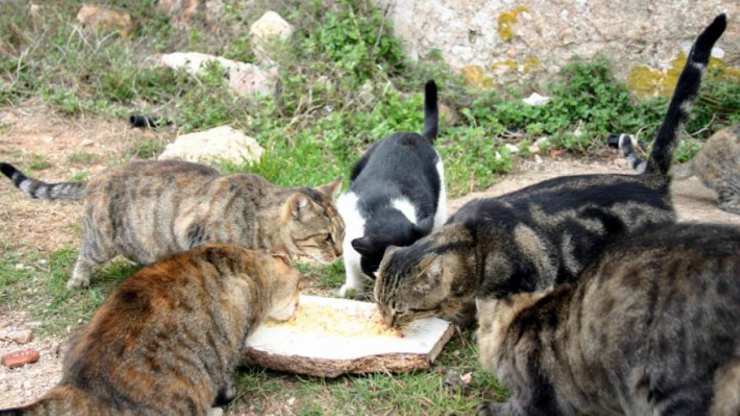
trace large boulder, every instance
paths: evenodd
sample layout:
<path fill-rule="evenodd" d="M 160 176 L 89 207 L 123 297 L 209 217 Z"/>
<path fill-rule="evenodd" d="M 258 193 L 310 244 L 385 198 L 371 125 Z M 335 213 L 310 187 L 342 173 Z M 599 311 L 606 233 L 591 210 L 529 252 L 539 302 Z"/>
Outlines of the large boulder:
<path fill-rule="evenodd" d="M 158 159 L 176 159 L 200 163 L 216 163 L 225 161 L 235 163 L 252 163 L 260 160 L 265 150 L 253 138 L 248 136 L 230 126 L 226 125 L 204 131 L 182 135 L 168 145 Z"/>
<path fill-rule="evenodd" d="M 272 94 L 276 85 L 278 72 L 276 68 L 265 69 L 253 64 L 235 61 L 217 56 L 194 52 L 176 52 L 160 55 L 157 60 L 160 64 L 175 69 L 182 69 L 193 75 L 200 73 L 209 63 L 215 61 L 226 71 L 230 88 L 236 93 L 243 96 L 261 94 Z"/>
<path fill-rule="evenodd" d="M 109 31 L 118 31 L 121 35 L 125 37 L 129 36 L 135 27 L 134 22 L 130 15 L 127 13 L 102 6 L 90 4 L 83 4 L 76 17 L 77 21 L 83 26 L 92 30 Z"/>

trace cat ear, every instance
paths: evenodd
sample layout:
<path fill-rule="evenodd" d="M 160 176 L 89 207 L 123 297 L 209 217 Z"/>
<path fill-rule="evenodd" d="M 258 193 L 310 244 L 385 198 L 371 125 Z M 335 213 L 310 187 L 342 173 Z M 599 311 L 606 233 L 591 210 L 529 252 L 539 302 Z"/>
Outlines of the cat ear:
<path fill-rule="evenodd" d="M 370 255 L 375 252 L 375 248 L 373 243 L 371 239 L 367 237 L 358 238 L 351 241 L 351 245 L 356 251 L 362 255 Z"/>
<path fill-rule="evenodd" d="M 281 214 L 283 221 L 287 221 L 291 219 L 299 219 L 301 215 L 302 211 L 306 209 L 310 203 L 308 197 L 302 193 L 296 192 L 290 196 L 283 206 Z"/>
<path fill-rule="evenodd" d="M 338 196 L 340 189 L 341 191 L 342 179 L 338 177 L 337 179 L 327 184 L 317 187 L 316 190 L 321 193 L 333 200 Z"/>

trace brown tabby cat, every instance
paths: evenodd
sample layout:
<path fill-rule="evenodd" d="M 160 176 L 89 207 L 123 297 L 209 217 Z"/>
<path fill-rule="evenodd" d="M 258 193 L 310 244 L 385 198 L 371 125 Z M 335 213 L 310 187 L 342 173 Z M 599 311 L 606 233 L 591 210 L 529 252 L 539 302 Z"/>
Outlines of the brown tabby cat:
<path fill-rule="evenodd" d="M 147 264 L 204 243 L 213 242 L 239 245 L 244 247 L 285 253 L 290 257 L 307 257 L 323 263 L 332 262 L 341 255 L 345 224 L 334 207 L 333 198 L 341 186 L 340 179 L 319 188 L 281 188 L 256 175 L 240 174 L 221 176 L 215 169 L 197 164 L 179 161 L 137 161 L 109 171 L 85 183 L 64 183 L 48 184 L 29 178 L 9 164 L 0 163 L 0 171 L 13 180 L 14 184 L 33 198 L 48 199 L 85 199 L 86 205 L 83 220 L 83 239 L 80 251 L 68 288 L 87 286 L 94 268 L 120 254 L 138 263 Z"/>
<path fill-rule="evenodd" d="M 678 129 L 687 116 L 686 110 L 698 93 L 703 68 L 707 65 L 712 47 L 726 27 L 726 15 L 720 15 L 698 37 L 689 55 L 643 174 L 639 175 L 623 175 L 613 174 L 568 176 L 551 179 L 499 197 L 473 200 L 462 207 L 437 231 L 406 247 L 388 249 L 380 266 L 375 288 L 375 297 L 385 321 L 399 327 L 415 319 L 436 315 L 466 326 L 474 322 L 475 296 L 505 297 L 513 293 L 539 291 L 560 284 L 575 281 L 583 268 L 609 244 L 624 235 L 636 233 L 647 226 L 674 223 L 676 218 L 670 194 L 670 167 Z"/>
<path fill-rule="evenodd" d="M 62 381 L 38 401 L 25 407 L 0 411 L 0 415 L 80 416 L 167 415 L 206 415 L 213 404 L 221 404 L 233 398 L 231 375 L 239 360 L 245 338 L 267 317 L 284 320 L 292 317 L 298 302 L 300 273 L 288 265 L 287 258 L 228 245 L 207 244 L 146 267 L 122 283 L 96 312 L 91 321 L 71 339 L 64 361 Z"/>
<path fill-rule="evenodd" d="M 690 161 L 671 169 L 673 179 L 684 179 L 694 176 L 698 176 L 705 186 L 717 192 L 718 198 L 718 207 L 725 211 L 740 215 L 740 124 L 720 130 L 715 133 L 705 142 L 697 155 Z M 636 156 L 634 139 L 629 135 L 623 134 L 618 137 L 618 146 L 623 155 L 629 160 L 632 167 L 639 172 L 645 163 Z"/>
<path fill-rule="evenodd" d="M 504 298 L 475 299 L 478 308 L 480 363 L 508 385 L 513 395 L 507 403 L 487 403 L 479 408 L 479 415 L 711 415 L 740 416 L 740 228 L 720 225 L 676 224 L 641 236 L 631 237 L 607 249 L 601 257 L 584 270 L 577 284 L 563 285 L 553 290 L 513 294 Z"/>

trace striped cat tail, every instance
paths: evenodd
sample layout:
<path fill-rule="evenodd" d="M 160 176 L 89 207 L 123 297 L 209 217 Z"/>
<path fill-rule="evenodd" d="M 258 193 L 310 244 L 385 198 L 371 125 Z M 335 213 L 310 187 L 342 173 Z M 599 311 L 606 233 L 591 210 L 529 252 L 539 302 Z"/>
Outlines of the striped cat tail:
<path fill-rule="evenodd" d="M 425 116 L 424 125 L 424 130 L 421 135 L 433 143 L 438 133 L 438 105 L 437 88 L 436 84 L 432 79 L 425 84 L 425 95 L 424 112 Z"/>
<path fill-rule="evenodd" d="M 701 82 L 701 78 L 710 58 L 712 47 L 726 29 L 726 14 L 720 14 L 698 37 L 693 45 L 679 78 L 665 118 L 656 137 L 645 171 L 649 173 L 658 173 L 664 175 L 668 174 L 673 156 L 673 152 L 677 143 L 678 130 L 687 118 L 691 105 L 696 98 Z"/>
<path fill-rule="evenodd" d="M 32 198 L 36 199 L 59 200 L 77 200 L 82 199 L 85 195 L 86 183 L 82 182 L 68 182 L 54 183 L 50 184 L 28 177 L 12 165 L 7 163 L 0 162 L 0 171 L 11 180 L 16 187 L 20 189 Z"/>

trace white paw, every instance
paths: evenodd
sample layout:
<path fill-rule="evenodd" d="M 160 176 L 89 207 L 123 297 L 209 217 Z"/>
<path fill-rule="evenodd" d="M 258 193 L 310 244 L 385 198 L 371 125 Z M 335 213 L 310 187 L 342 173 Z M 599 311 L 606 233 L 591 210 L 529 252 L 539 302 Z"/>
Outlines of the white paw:
<path fill-rule="evenodd" d="M 72 277 L 67 281 L 66 286 L 67 290 L 72 290 L 80 288 L 87 287 L 89 284 L 89 278 L 85 279 L 76 277 Z"/>
<path fill-rule="evenodd" d="M 215 408 L 212 408 L 208 411 L 207 416 L 222 416 L 223 414 L 223 409 L 218 407 L 213 407 Z"/>
<path fill-rule="evenodd" d="M 363 292 L 363 288 L 354 286 L 346 283 L 338 290 L 338 296 L 345 298 L 354 298 Z"/>

